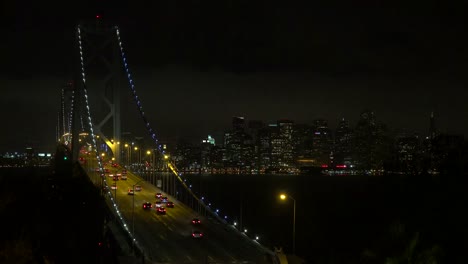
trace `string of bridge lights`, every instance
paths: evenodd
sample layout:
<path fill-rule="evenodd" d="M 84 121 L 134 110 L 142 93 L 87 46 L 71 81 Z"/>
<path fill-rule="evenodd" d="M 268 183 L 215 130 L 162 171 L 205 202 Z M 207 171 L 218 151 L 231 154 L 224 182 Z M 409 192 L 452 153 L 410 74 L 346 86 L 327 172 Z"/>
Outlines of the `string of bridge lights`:
<path fill-rule="evenodd" d="M 67 133 L 66 132 L 66 128 L 65 115 L 66 114 L 65 109 L 65 95 L 64 95 L 65 93 L 63 87 L 62 90 L 62 95 L 61 93 L 62 101 L 62 118 L 63 130 L 63 134 Z"/>
<path fill-rule="evenodd" d="M 137 94 L 130 70 L 128 65 L 126 56 L 123 47 L 122 40 L 121 40 L 119 28 L 116 25 L 115 30 L 119 46 L 124 68 L 126 73 L 130 88 L 133 94 L 133 98 L 136 103 L 139 113 L 145 124 L 146 129 L 156 145 L 159 152 L 163 155 L 165 155 L 165 151 L 162 147 L 157 138 L 155 132 L 148 121 L 143 110 L 142 104 Z M 185 183 L 186 180 L 183 181 L 181 177 L 183 175 L 177 172 L 175 165 L 170 163 L 170 161 L 167 161 L 169 166 L 171 170 L 188 192 L 199 202 L 201 202 L 200 200 L 191 190 Z"/>
<path fill-rule="evenodd" d="M 83 49 L 82 45 L 81 30 L 79 25 L 77 28 L 79 47 L 81 67 L 81 72 L 85 102 L 87 111 L 88 123 L 93 144 L 92 148 L 93 147 L 96 151 L 96 158 L 98 162 L 99 172 L 102 182 L 102 178 L 104 175 L 104 170 L 102 161 L 100 156 L 97 150 L 97 145 L 96 138 L 94 133 L 90 111 L 88 100 L 88 97 L 86 85 L 86 77 L 84 63 Z M 104 183 L 111 202 L 125 229 L 132 239 L 134 244 L 139 247 L 139 243 L 129 229 L 127 224 L 120 211 L 115 201 L 115 200 L 110 191 L 107 181 L 103 180 Z"/>
<path fill-rule="evenodd" d="M 156 145 L 158 150 L 163 155 L 165 154 L 165 150 L 160 145 L 155 133 L 147 119 L 143 110 L 143 107 L 139 97 L 138 96 L 136 91 L 134 82 L 132 78 L 128 64 L 126 55 L 124 51 L 119 29 L 116 25 L 115 28 L 116 34 L 125 71 L 128 80 L 129 86 L 132 92 L 134 100 L 136 104 L 141 117 L 142 118 L 148 132 L 151 137 Z M 221 221 L 227 222 L 228 217 L 226 214 L 223 218 L 219 216 L 220 210 L 217 208 L 214 212 L 211 208 L 211 202 L 206 205 L 204 197 L 199 198 L 191 191 L 192 185 L 187 186 L 186 179 L 182 179 L 182 174 L 178 172 L 174 164 L 169 161 L 168 160 L 168 164 L 171 170 L 188 192 L 200 203 L 205 205 L 205 208 Z M 237 223 L 233 221 L 232 227 L 237 230 Z M 247 229 L 239 230 L 242 234 L 246 235 Z M 259 236 L 255 236 L 254 241 L 258 243 Z"/>
<path fill-rule="evenodd" d="M 74 95 L 74 91 L 72 91 L 71 106 L 69 115 L 68 120 L 68 129 L 69 133 L 71 133 L 72 127 L 72 122 L 74 106 L 74 99 L 75 101 Z"/>
<path fill-rule="evenodd" d="M 162 155 L 165 155 L 165 150 L 161 146 L 156 136 L 155 132 L 148 121 L 143 110 L 142 104 L 137 94 L 130 70 L 128 65 L 126 56 L 123 47 L 122 40 L 121 40 L 119 28 L 116 25 L 115 29 L 117 38 L 124 67 L 128 80 L 130 88 L 133 94 L 133 98 L 137 105 L 140 115 L 144 122 L 147 130 L 157 147 L 157 148 Z M 191 187 L 189 187 L 185 184 L 186 180 L 181 178 L 182 174 L 177 172 L 175 165 L 170 163 L 168 160 L 168 164 L 171 170 L 185 188 L 198 202 L 201 202 L 199 198 L 192 192 Z"/>

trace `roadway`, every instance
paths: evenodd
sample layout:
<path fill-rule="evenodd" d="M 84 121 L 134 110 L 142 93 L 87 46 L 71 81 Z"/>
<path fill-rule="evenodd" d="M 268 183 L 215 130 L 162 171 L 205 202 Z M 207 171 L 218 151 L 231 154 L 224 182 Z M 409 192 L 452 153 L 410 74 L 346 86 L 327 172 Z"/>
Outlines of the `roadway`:
<path fill-rule="evenodd" d="M 126 221 L 130 231 L 132 230 L 132 210 L 134 204 L 134 222 L 135 236 L 145 253 L 152 261 L 161 263 L 270 263 L 266 257 L 266 253 L 259 248 L 253 241 L 239 233 L 230 226 L 219 222 L 213 219 L 204 217 L 187 206 L 148 182 L 142 181 L 137 184 L 142 186 L 142 191 L 129 196 L 128 192 L 141 178 L 128 171 L 128 179 L 115 181 L 106 174 L 106 180 L 109 186 L 116 182 L 118 190 L 111 190 L 112 195 L 116 195 L 116 200 L 118 207 Z M 166 208 L 166 215 L 157 214 L 154 205 L 157 199 L 154 194 L 160 192 L 174 203 L 174 208 Z M 204 236 L 200 239 L 195 239 L 191 237 L 193 230 L 201 231 Z M 111 174 L 121 173 L 122 167 L 115 168 L 106 165 Z M 199 218 L 203 223 L 199 226 L 193 226 L 190 221 L 194 218 Z M 152 210 L 145 210 L 142 206 L 144 202 L 151 202 L 153 206 Z M 96 173 L 90 168 L 87 173 L 95 174 L 90 177 L 96 177 Z"/>

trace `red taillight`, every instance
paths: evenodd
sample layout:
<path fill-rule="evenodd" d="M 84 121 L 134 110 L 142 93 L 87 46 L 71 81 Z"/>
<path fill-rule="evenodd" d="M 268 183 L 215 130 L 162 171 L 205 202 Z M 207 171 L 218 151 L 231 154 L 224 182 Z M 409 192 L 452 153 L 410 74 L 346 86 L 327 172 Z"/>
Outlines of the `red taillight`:
<path fill-rule="evenodd" d="M 146 205 L 142 206 L 145 208 L 146 208 Z"/>
<path fill-rule="evenodd" d="M 203 235 L 202 233 L 199 234 L 201 238 Z"/>

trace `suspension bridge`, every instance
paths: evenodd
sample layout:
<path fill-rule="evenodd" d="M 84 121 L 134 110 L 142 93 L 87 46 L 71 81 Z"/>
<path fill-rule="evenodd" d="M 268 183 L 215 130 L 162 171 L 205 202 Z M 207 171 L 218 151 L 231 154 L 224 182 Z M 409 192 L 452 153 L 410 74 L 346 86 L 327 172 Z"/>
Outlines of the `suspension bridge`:
<path fill-rule="evenodd" d="M 248 236 L 210 206 L 205 197 L 200 197 L 191 188 L 175 165 L 166 149 L 166 145 L 159 140 L 153 125 L 149 122 L 141 100 L 138 96 L 135 84 L 124 47 L 122 35 L 118 26 L 108 24 L 99 17 L 95 20 L 82 22 L 76 27 L 75 60 L 76 71 L 74 80 L 70 82 L 62 89 L 61 106 L 58 117 L 57 136 L 59 147 L 67 152 L 62 156 L 83 169 L 96 188 L 114 216 L 108 224 L 110 232 L 115 232 L 124 253 L 132 262 L 159 263 L 279 263 L 278 258 L 271 250 L 261 245 L 257 239 Z M 139 117 L 147 133 L 146 139 L 152 144 L 146 153 L 150 158 L 143 164 L 141 157 L 142 147 L 124 139 L 121 130 L 121 99 L 124 89 L 129 89 Z M 174 204 L 173 208 L 166 208 L 166 214 L 157 214 L 155 193 L 160 193 Z M 148 201 L 154 207 L 146 211 L 142 205 Z M 191 221 L 194 217 L 201 220 L 201 225 L 194 225 Z M 204 237 L 200 239 L 195 231 L 200 231 Z"/>

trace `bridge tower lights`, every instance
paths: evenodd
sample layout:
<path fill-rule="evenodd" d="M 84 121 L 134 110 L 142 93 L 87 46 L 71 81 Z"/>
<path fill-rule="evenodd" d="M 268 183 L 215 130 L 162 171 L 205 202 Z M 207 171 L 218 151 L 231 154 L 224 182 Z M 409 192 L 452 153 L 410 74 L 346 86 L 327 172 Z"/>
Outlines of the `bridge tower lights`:
<path fill-rule="evenodd" d="M 95 134 L 100 136 L 107 146 L 110 148 L 117 163 L 121 163 L 121 152 L 120 148 L 121 136 L 121 132 L 120 79 L 123 72 L 123 68 L 116 31 L 115 27 L 104 23 L 100 15 L 96 15 L 96 19 L 92 21 L 83 21 L 80 25 L 82 39 L 83 53 L 84 67 L 86 71 L 86 85 L 89 91 L 99 94 L 100 99 L 99 106 L 107 107 L 108 113 L 100 119 L 93 114 L 94 123 L 93 127 Z M 112 137 L 107 138 L 104 132 L 104 126 L 108 127 L 112 126 Z M 81 79 L 81 69 L 77 69 L 77 80 Z M 75 102 L 80 104 L 72 110 L 75 112 L 82 106 L 80 102 Z M 74 134 L 79 126 L 75 125 L 73 131 Z M 84 95 L 75 93 L 75 97 Z M 83 88 L 81 81 L 78 87 Z M 90 107 L 94 109 L 98 107 Z"/>

